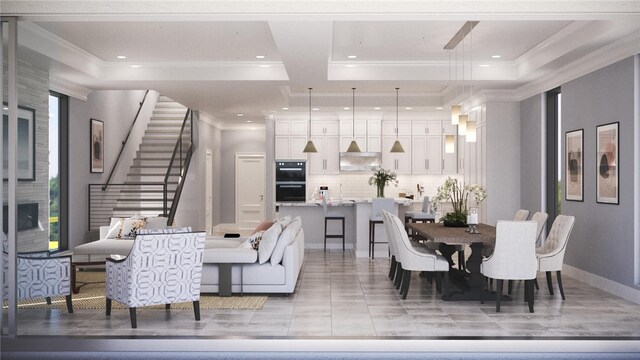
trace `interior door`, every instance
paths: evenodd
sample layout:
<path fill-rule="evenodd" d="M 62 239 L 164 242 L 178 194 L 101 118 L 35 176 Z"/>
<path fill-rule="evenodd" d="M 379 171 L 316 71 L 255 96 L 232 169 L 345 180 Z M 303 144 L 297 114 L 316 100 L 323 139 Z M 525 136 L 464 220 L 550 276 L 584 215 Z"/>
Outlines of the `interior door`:
<path fill-rule="evenodd" d="M 265 218 L 265 202 L 264 198 L 265 190 L 265 154 L 236 154 L 236 222 L 238 229 L 242 230 L 253 229 Z"/>
<path fill-rule="evenodd" d="M 205 208 L 206 226 L 206 230 L 207 234 L 213 234 L 213 188 L 213 161 L 212 152 L 209 148 L 206 151 L 206 167 L 205 196 L 205 201 L 206 203 Z"/>

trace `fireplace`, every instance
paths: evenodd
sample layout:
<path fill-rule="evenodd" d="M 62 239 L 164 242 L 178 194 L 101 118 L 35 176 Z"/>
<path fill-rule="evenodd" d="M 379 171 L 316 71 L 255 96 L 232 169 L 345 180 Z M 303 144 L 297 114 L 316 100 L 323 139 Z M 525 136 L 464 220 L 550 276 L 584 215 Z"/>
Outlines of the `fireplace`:
<path fill-rule="evenodd" d="M 23 204 L 17 204 L 17 230 L 20 231 L 28 230 L 38 228 L 38 217 L 39 207 L 38 203 L 27 203 Z M 8 233 L 8 205 L 4 205 L 3 210 L 3 230 L 5 234 Z"/>

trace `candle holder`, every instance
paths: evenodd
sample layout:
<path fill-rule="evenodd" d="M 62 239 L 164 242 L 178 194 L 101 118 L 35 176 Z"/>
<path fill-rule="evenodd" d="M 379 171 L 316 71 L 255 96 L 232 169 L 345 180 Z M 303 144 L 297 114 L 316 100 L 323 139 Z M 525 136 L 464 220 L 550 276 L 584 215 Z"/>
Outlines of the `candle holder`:
<path fill-rule="evenodd" d="M 478 209 L 474 207 L 473 207 L 468 210 L 467 221 L 467 223 L 469 227 L 467 231 L 471 234 L 479 234 L 478 229 L 477 231 L 478 217 Z"/>
<path fill-rule="evenodd" d="M 471 234 L 480 234 L 480 233 L 477 229 L 477 224 L 469 224 L 469 228 L 466 230 Z"/>

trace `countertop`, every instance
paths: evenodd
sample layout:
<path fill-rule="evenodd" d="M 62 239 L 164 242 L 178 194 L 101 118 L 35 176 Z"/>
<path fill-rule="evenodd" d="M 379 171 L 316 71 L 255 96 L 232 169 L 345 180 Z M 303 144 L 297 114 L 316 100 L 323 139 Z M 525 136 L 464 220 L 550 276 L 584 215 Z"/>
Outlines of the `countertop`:
<path fill-rule="evenodd" d="M 345 198 L 340 200 L 331 200 L 327 202 L 327 206 L 353 206 L 356 204 L 372 203 L 372 198 Z M 276 203 L 276 206 L 306 207 L 320 206 L 322 205 L 321 201 L 317 200 L 316 201 L 298 202 L 286 202 Z M 415 203 L 422 202 L 421 200 L 417 200 L 404 198 L 394 198 L 394 202 L 397 204 L 401 204 L 405 206 L 411 206 Z"/>

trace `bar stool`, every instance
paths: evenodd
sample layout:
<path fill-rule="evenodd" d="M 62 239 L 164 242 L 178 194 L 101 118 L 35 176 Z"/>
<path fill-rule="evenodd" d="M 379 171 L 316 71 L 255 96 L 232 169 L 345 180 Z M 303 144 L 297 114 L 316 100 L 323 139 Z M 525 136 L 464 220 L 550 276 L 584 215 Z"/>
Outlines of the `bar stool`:
<path fill-rule="evenodd" d="M 324 218 L 324 249 L 325 253 L 326 251 L 327 238 L 341 238 L 342 242 L 343 252 L 345 251 L 345 215 L 338 211 L 329 211 L 327 203 L 325 198 L 323 198 L 322 202 Z M 342 233 L 338 234 L 327 235 L 327 229 L 329 220 L 334 220 L 341 221 Z"/>
<path fill-rule="evenodd" d="M 385 210 L 391 213 L 395 213 L 394 208 L 394 198 L 372 198 L 372 209 L 371 216 L 369 222 L 369 255 L 373 260 L 375 257 L 375 251 L 374 247 L 376 243 L 388 243 L 386 242 L 375 242 L 375 228 L 376 224 L 383 224 L 383 216 L 381 211 Z"/>
<path fill-rule="evenodd" d="M 405 229 L 408 233 L 410 239 L 413 239 L 413 232 L 409 233 L 409 229 L 406 225 L 411 222 L 425 222 L 434 223 L 436 214 L 432 209 L 430 201 L 428 195 L 423 198 L 422 208 L 421 211 L 409 211 L 405 212 L 405 225 Z"/>

